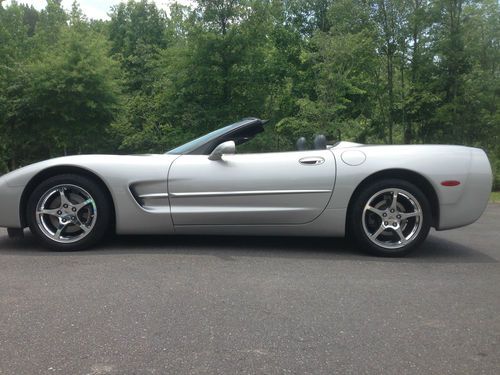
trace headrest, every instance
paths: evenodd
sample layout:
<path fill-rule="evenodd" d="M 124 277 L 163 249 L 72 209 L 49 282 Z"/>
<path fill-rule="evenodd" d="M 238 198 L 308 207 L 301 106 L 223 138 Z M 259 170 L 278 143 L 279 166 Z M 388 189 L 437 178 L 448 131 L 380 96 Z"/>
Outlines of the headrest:
<path fill-rule="evenodd" d="M 307 141 L 305 137 L 301 137 L 297 140 L 296 145 L 296 147 L 298 151 L 303 151 L 307 149 Z"/>
<path fill-rule="evenodd" d="M 327 144 L 327 140 L 325 136 L 325 135 L 320 134 L 315 136 L 313 144 L 314 144 L 314 149 L 317 150 L 326 149 Z"/>

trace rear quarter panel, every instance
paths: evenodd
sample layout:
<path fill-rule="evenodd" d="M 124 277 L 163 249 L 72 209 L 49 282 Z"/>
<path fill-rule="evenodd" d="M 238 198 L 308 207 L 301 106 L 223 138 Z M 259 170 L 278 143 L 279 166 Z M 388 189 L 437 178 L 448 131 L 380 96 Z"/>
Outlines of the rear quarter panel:
<path fill-rule="evenodd" d="M 431 145 L 399 145 L 397 146 L 365 146 L 342 149 L 333 149 L 337 162 L 337 180 L 335 190 L 329 208 L 346 208 L 357 186 L 366 178 L 380 171 L 395 169 L 403 169 L 417 173 L 429 181 L 438 196 L 440 214 L 437 229 L 448 229 L 469 224 L 477 219 L 482 213 L 487 204 L 491 185 L 491 170 L 486 156 L 482 150 L 463 146 Z M 362 152 L 365 156 L 365 161 L 359 165 L 349 165 L 342 159 L 346 159 L 345 154 L 354 152 Z M 451 187 L 442 186 L 441 181 L 456 180 L 461 181 L 460 185 Z"/>

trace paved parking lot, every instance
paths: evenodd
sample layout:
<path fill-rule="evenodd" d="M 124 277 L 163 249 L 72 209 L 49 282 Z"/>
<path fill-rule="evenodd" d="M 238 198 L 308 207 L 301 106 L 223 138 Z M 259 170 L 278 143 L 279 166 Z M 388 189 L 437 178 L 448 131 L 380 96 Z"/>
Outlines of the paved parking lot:
<path fill-rule="evenodd" d="M 490 205 L 485 215 L 475 225 L 449 232 L 433 233 L 420 251 L 405 259 L 384 259 L 364 256 L 342 239 L 287 238 L 179 237 L 120 237 L 97 249 L 72 253 L 54 253 L 39 248 L 32 236 L 9 241 L 4 230 L 0 230 L 0 374 L 289 374 L 422 374 L 500 374 L 500 205 Z"/>

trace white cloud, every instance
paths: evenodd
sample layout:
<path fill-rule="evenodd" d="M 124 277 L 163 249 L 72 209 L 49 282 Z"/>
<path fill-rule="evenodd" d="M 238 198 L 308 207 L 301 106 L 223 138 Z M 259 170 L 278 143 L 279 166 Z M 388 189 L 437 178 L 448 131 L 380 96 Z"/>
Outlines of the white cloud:
<path fill-rule="evenodd" d="M 123 1 L 117 0 L 80 0 L 78 2 L 83 12 L 88 18 L 95 19 L 100 19 L 104 20 L 109 19 L 108 13 L 109 13 L 112 6 L 118 4 Z M 46 0 L 19 0 L 16 2 L 32 5 L 39 10 L 44 8 L 46 4 Z M 170 4 L 175 3 L 175 0 L 153 0 L 160 9 L 168 10 Z M 70 9 L 73 2 L 73 0 L 62 0 L 63 7 L 68 10 Z M 193 5 L 195 0 L 177 0 L 177 2 L 186 5 Z M 4 4 L 9 5 L 12 0 L 9 0 Z"/>

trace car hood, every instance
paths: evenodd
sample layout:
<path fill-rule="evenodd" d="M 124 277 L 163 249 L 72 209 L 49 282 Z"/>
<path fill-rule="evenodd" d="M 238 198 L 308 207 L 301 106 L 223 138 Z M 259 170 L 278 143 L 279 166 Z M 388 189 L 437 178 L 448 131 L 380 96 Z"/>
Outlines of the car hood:
<path fill-rule="evenodd" d="M 175 155 L 152 154 L 146 155 L 111 155 L 93 154 L 91 155 L 78 155 L 59 157 L 31 164 L 8 173 L 0 177 L 0 182 L 12 187 L 21 186 L 26 185 L 29 180 L 38 173 L 48 168 L 66 166 L 83 168 L 95 173 L 96 170 L 102 169 L 102 166 L 115 167 L 121 167 L 142 165 L 146 165 L 152 162 L 165 162 L 166 165 L 175 159 Z"/>

